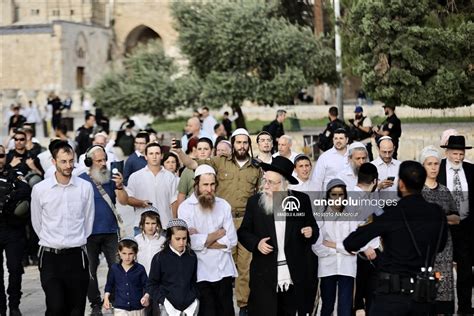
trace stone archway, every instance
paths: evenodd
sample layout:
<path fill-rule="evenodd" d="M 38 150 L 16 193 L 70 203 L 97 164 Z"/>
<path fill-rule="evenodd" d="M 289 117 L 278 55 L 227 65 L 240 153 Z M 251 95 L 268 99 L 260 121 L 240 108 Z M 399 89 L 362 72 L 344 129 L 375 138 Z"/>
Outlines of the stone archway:
<path fill-rule="evenodd" d="M 126 55 L 131 53 L 137 45 L 147 43 L 148 41 L 157 39 L 161 40 L 160 35 L 151 28 L 145 25 L 139 25 L 130 32 L 126 38 L 125 43 L 125 47 L 124 54 Z"/>

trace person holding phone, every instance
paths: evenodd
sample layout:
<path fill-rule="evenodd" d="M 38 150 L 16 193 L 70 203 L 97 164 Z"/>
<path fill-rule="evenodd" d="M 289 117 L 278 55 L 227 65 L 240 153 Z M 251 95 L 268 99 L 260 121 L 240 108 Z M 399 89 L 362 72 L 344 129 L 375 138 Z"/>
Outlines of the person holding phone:
<path fill-rule="evenodd" d="M 79 177 L 91 183 L 94 193 L 94 203 L 95 213 L 92 233 L 87 239 L 87 253 L 89 261 L 90 272 L 92 277 L 89 283 L 87 294 L 92 310 L 90 315 L 97 316 L 101 315 L 102 301 L 98 285 L 97 276 L 97 269 L 100 263 L 99 255 L 103 253 L 106 259 L 109 269 L 117 260 L 116 251 L 118 244 L 118 237 L 119 229 L 117 216 L 119 216 L 115 207 L 117 199 L 120 204 L 126 205 L 128 199 L 128 195 L 124 188 L 122 174 L 116 170 L 112 174 L 107 168 L 107 154 L 104 147 L 96 145 L 91 147 L 86 151 L 84 163 L 90 170 L 86 173 L 82 173 Z"/>
<path fill-rule="evenodd" d="M 379 152 L 379 157 L 371 162 L 371 163 L 377 167 L 378 174 L 379 176 L 377 189 L 382 192 L 396 192 L 398 180 L 397 176 L 401 162 L 398 160 L 393 158 L 394 148 L 394 142 L 390 136 L 384 136 L 379 139 L 377 143 L 377 147 Z"/>

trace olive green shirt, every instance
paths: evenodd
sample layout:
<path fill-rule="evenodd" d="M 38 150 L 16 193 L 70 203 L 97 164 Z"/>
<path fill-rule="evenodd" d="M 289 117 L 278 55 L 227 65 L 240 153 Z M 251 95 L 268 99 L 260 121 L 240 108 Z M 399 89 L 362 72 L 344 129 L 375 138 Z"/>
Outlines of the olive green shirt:
<path fill-rule="evenodd" d="M 178 192 L 186 195 L 186 198 L 189 197 L 194 190 L 194 170 L 187 168 L 185 168 L 182 173 L 179 181 L 178 188 Z"/>
<path fill-rule="evenodd" d="M 221 156 L 219 157 L 214 157 L 208 160 L 199 160 L 198 163 L 201 164 L 205 163 L 211 165 L 216 171 L 218 181 L 218 185 L 216 195 L 226 200 L 231 206 L 233 212 L 241 212 L 242 216 L 249 198 L 258 192 L 260 180 L 263 174 L 260 168 L 251 164 L 251 157 L 241 168 L 239 165 L 231 156 Z"/>

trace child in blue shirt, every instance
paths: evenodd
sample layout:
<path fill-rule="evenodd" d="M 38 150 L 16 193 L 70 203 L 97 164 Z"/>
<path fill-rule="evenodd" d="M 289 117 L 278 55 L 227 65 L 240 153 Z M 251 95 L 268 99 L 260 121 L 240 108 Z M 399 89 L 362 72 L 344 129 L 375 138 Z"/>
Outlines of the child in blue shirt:
<path fill-rule="evenodd" d="M 147 281 L 147 275 L 144 267 L 135 261 L 138 250 L 138 245 L 135 240 L 124 238 L 118 243 L 118 251 L 120 258 L 120 262 L 113 264 L 109 270 L 105 287 L 104 303 L 103 304 L 105 309 L 111 309 L 111 304 L 109 298 L 113 290 L 115 295 L 114 308 L 114 315 L 127 316 L 140 316 L 144 315 L 144 307 L 148 306 L 149 302 L 149 295 L 145 292 L 145 288 Z"/>

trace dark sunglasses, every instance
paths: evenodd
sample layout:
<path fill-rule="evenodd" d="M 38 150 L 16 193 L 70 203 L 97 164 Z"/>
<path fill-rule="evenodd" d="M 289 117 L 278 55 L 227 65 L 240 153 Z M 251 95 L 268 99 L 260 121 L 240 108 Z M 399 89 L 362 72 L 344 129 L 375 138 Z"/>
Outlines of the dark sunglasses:
<path fill-rule="evenodd" d="M 15 141 L 25 141 L 25 138 L 14 138 Z"/>
<path fill-rule="evenodd" d="M 6 154 L 0 154 L 0 158 L 5 158 L 6 156 Z"/>

